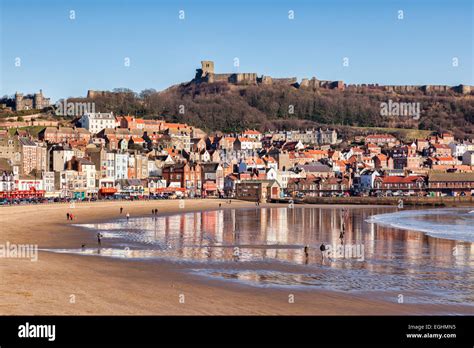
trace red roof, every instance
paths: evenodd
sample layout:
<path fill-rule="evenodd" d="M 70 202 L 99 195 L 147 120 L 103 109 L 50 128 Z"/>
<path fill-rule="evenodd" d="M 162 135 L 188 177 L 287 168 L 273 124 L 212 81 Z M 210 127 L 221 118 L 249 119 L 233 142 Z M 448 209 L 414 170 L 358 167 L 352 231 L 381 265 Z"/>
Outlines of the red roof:
<path fill-rule="evenodd" d="M 259 131 L 253 130 L 247 130 L 242 134 L 255 135 L 260 135 L 261 133 Z"/>
<path fill-rule="evenodd" d="M 384 177 L 379 177 L 380 179 L 378 180 L 382 180 L 383 183 L 411 183 L 416 181 L 419 179 L 424 179 L 423 177 L 419 176 L 409 176 L 405 177 L 397 176 L 386 176 Z"/>
<path fill-rule="evenodd" d="M 452 157 L 437 157 L 433 160 L 442 161 L 454 161 L 454 158 Z"/>
<path fill-rule="evenodd" d="M 186 128 L 188 127 L 187 124 L 173 123 L 165 123 L 164 126 L 166 128 L 175 128 L 173 129 L 182 128 Z"/>

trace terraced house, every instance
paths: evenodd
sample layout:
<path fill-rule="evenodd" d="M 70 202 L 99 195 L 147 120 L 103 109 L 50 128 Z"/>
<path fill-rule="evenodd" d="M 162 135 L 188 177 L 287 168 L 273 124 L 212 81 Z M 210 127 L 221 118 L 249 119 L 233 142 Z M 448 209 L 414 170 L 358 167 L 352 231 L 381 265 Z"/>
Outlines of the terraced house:
<path fill-rule="evenodd" d="M 437 196 L 445 195 L 456 196 L 470 196 L 474 195 L 474 173 L 433 173 L 429 175 L 428 180 L 428 190 L 433 193 Z"/>

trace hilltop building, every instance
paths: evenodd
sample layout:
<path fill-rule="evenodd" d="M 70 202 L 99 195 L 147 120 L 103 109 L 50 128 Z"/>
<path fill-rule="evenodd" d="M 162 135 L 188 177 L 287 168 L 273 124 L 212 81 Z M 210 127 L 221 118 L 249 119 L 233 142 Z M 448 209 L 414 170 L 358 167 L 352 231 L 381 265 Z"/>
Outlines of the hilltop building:
<path fill-rule="evenodd" d="M 87 113 L 82 116 L 80 120 L 81 126 L 87 130 L 92 134 L 97 134 L 102 130 L 108 128 L 116 128 L 116 121 L 114 116 L 112 112 L 109 113 Z"/>
<path fill-rule="evenodd" d="M 0 99 L 0 108 L 8 108 L 13 111 L 32 110 L 36 109 L 40 110 L 50 106 L 50 98 L 45 98 L 41 90 L 37 93 L 33 94 L 23 95 L 22 93 L 16 92 L 14 98 L 6 98 Z"/>

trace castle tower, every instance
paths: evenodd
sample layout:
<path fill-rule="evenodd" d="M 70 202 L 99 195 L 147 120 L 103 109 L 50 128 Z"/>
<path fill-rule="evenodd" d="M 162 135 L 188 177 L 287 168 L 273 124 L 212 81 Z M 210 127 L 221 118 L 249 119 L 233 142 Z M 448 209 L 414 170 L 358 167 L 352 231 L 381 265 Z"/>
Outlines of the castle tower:
<path fill-rule="evenodd" d="M 41 109 L 43 106 L 43 99 L 42 90 L 40 90 L 39 93 L 35 93 L 34 98 L 33 104 L 33 108 L 37 109 Z"/>
<path fill-rule="evenodd" d="M 18 111 L 23 110 L 23 94 L 21 93 L 16 92 L 15 95 L 15 110 Z"/>
<path fill-rule="evenodd" d="M 208 75 L 209 74 L 214 74 L 214 62 L 212 61 L 201 61 L 201 65 L 202 75 L 204 77 Z"/>

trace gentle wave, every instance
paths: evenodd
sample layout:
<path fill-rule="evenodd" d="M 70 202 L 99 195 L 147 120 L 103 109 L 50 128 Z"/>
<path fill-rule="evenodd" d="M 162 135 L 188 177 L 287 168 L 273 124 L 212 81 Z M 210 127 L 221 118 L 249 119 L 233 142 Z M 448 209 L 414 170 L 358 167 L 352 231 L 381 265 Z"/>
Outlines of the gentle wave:
<path fill-rule="evenodd" d="M 368 222 L 401 229 L 412 230 L 423 232 L 432 237 L 468 242 L 474 242 L 474 216 L 472 208 L 447 208 L 442 209 L 420 210 L 410 210 L 374 215 L 365 221 Z"/>

